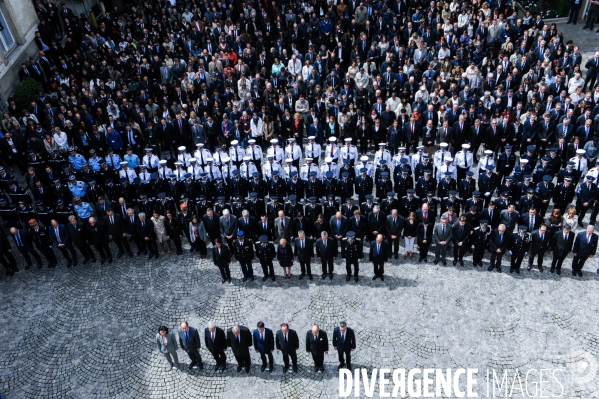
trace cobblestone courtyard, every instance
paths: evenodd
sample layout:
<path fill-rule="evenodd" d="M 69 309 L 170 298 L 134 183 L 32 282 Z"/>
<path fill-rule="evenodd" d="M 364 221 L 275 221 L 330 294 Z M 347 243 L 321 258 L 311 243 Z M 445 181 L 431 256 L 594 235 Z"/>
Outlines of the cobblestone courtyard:
<path fill-rule="evenodd" d="M 476 389 L 480 397 L 486 397 L 485 369 L 495 369 L 498 374 L 519 368 L 523 375 L 528 369 L 567 368 L 568 378 L 562 377 L 563 397 L 591 398 L 599 396 L 599 382 L 596 368 L 593 358 L 599 359 L 599 281 L 594 260 L 588 261 L 583 279 L 571 277 L 568 259 L 562 276 L 534 271 L 514 274 L 504 273 L 488 272 L 483 268 L 445 266 L 421 263 L 393 261 L 386 268 L 386 281 L 371 281 L 372 265 L 363 264 L 361 281 L 345 283 L 345 269 L 338 258 L 334 280 L 297 280 L 298 265 L 292 280 L 242 282 L 238 263 L 232 264 L 233 284 L 221 284 L 218 268 L 188 252 L 183 256 L 168 255 L 148 262 L 146 257 L 122 258 L 114 264 L 90 264 L 67 269 L 64 261 L 55 269 L 21 271 L 14 278 L 1 280 L 0 315 L 4 329 L 4 344 L 0 350 L 0 392 L 7 398 L 101 398 L 236 397 L 307 398 L 338 397 L 337 354 L 329 351 L 323 376 L 312 373 L 312 359 L 303 349 L 305 333 L 315 321 L 332 336 L 332 329 L 343 319 L 356 330 L 358 347 L 354 355 L 354 366 L 368 368 L 479 368 Z M 154 338 L 159 324 L 175 329 L 183 318 L 203 330 L 209 320 L 226 329 L 237 322 L 253 329 L 260 319 L 275 331 L 284 320 L 300 334 L 300 374 L 282 374 L 282 358 L 275 353 L 276 372 L 261 374 L 259 356 L 254 351 L 251 374 L 236 373 L 232 353 L 228 352 L 229 369 L 223 374 L 212 372 L 214 361 L 204 347 L 201 354 L 207 367 L 201 372 L 187 372 L 188 356 L 180 350 L 179 355 L 186 371 L 166 371 L 167 362 L 157 350 Z M 547 385 L 544 394 L 560 395 L 561 387 Z"/>

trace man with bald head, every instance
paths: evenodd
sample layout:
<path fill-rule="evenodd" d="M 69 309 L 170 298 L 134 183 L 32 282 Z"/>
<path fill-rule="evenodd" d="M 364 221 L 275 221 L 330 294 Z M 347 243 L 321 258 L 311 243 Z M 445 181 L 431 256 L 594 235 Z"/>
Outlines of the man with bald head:
<path fill-rule="evenodd" d="M 205 333 L 205 345 L 206 347 L 214 357 L 216 363 L 214 368 L 215 372 L 219 370 L 224 371 L 226 368 L 226 356 L 227 342 L 224 330 L 220 327 L 216 327 L 213 322 L 209 322 L 204 331 Z"/>
<path fill-rule="evenodd" d="M 312 354 L 312 359 L 313 357 L 315 367 L 314 371 L 320 373 L 324 372 L 324 355 L 328 353 L 329 347 L 328 338 L 326 332 L 322 330 L 320 330 L 318 325 L 314 324 L 311 330 L 307 331 L 306 336 L 306 351 Z"/>
<path fill-rule="evenodd" d="M 229 347 L 231 348 L 238 363 L 237 372 L 240 372 L 244 367 L 247 374 L 250 372 L 251 360 L 249 348 L 252 346 L 252 334 L 248 328 L 244 326 L 235 325 L 227 331 L 227 342 Z"/>

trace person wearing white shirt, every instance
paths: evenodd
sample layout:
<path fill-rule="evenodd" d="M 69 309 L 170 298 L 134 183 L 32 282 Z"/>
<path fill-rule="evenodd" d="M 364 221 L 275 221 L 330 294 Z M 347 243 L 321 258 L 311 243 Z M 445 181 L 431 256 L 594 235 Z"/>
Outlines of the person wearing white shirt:
<path fill-rule="evenodd" d="M 160 160 L 159 163 L 158 174 L 161 179 L 167 179 L 168 176 L 173 173 L 172 169 L 167 166 L 167 160 Z"/>
<path fill-rule="evenodd" d="M 353 166 L 358 160 L 358 152 L 357 148 L 353 145 L 351 144 L 352 140 L 351 138 L 347 138 L 343 141 L 345 141 L 345 145 L 339 150 L 340 154 L 340 158 L 343 160 L 349 160 L 351 166 L 352 165 Z"/>
<path fill-rule="evenodd" d="M 448 157 L 451 157 L 451 153 L 448 149 L 448 143 L 440 143 L 440 149 L 436 151 L 434 155 L 433 162 L 436 168 L 438 169 L 442 167 L 445 163 L 445 159 Z"/>
<path fill-rule="evenodd" d="M 239 168 L 240 172 L 242 178 L 246 179 L 249 181 L 253 175 L 254 172 L 258 172 L 256 165 L 252 162 L 250 157 L 246 155 L 243 159 L 243 163 L 241 164 Z"/>
<path fill-rule="evenodd" d="M 142 158 L 142 163 L 148 166 L 149 172 L 153 172 L 157 170 L 159 166 L 159 161 L 160 161 L 158 157 L 152 153 L 153 149 L 151 148 L 146 148 L 145 151 L 146 151 L 146 155 Z"/>
<path fill-rule="evenodd" d="M 465 177 L 467 172 L 473 164 L 473 154 L 469 150 L 471 145 L 467 144 L 462 144 L 462 150 L 458 151 L 455 156 L 455 164 L 458 168 L 457 179 L 458 184 Z"/>
<path fill-rule="evenodd" d="M 55 127 L 55 132 L 53 136 L 53 138 L 61 150 L 64 149 L 68 148 L 68 137 L 66 133 L 61 131 L 59 127 Z"/>
<path fill-rule="evenodd" d="M 294 53 L 288 63 L 287 70 L 289 73 L 295 77 L 302 72 L 302 67 L 301 62 Z"/>
<path fill-rule="evenodd" d="M 211 159 L 210 157 L 207 161 L 208 164 L 204 167 L 204 172 L 208 174 L 209 181 L 210 180 L 214 180 L 219 178 L 223 178 L 220 170 L 216 165 L 214 165 L 212 157 Z"/>
<path fill-rule="evenodd" d="M 333 160 L 331 157 L 327 157 L 326 156 L 325 161 L 321 166 L 320 171 L 321 180 L 322 178 L 323 182 L 326 177 L 326 172 L 331 171 L 335 177 L 340 175 L 339 174 L 339 170 L 337 165 Z"/>
<path fill-rule="evenodd" d="M 449 172 L 450 174 L 451 172 L 451 178 L 456 179 L 457 179 L 457 172 L 456 168 L 453 164 L 452 166 L 453 158 L 449 157 L 445 159 L 445 164 L 439 168 L 438 167 L 437 174 L 437 182 L 440 183 L 441 179 L 445 177 L 445 173 Z"/>
<path fill-rule="evenodd" d="M 285 149 L 285 157 L 288 159 L 292 159 L 292 163 L 296 169 L 298 169 L 302 158 L 302 154 L 301 147 L 297 145 L 294 138 L 289 138 L 289 145 Z"/>
<path fill-rule="evenodd" d="M 337 145 L 336 144 L 336 137 L 330 137 L 329 140 L 330 145 L 329 143 L 326 147 L 325 150 L 325 156 L 331 158 L 335 163 L 339 157 L 339 149 Z"/>
<path fill-rule="evenodd" d="M 314 136 L 310 136 L 309 138 L 308 136 L 309 143 L 305 145 L 304 155 L 305 153 L 305 158 L 309 158 L 312 159 L 318 164 L 320 159 L 321 153 L 321 145 L 315 142 L 316 137 Z"/>
<path fill-rule="evenodd" d="M 356 176 L 358 176 L 358 174 L 362 168 L 368 169 L 367 170 L 367 175 L 373 178 L 374 178 L 375 174 L 375 169 L 373 165 L 369 160 L 368 156 L 362 156 L 359 162 L 357 162 L 355 167 L 356 171 Z"/>
<path fill-rule="evenodd" d="M 392 157 L 391 156 L 390 151 L 386 149 L 386 143 L 379 143 L 379 149 L 375 154 L 374 160 L 373 163 L 374 165 L 378 165 L 381 160 L 386 160 L 387 164 L 391 164 Z"/>
<path fill-rule="evenodd" d="M 119 171 L 119 177 L 122 178 L 126 178 L 129 183 L 132 184 L 134 179 L 137 177 L 136 171 L 131 168 L 128 167 L 128 163 L 126 161 L 122 161 L 120 165 L 121 165 L 121 169 Z"/>
<path fill-rule="evenodd" d="M 201 177 L 201 173 L 203 173 L 203 168 L 198 164 L 196 159 L 191 157 L 190 161 L 190 165 L 187 169 L 188 173 L 191 173 L 194 178 L 195 181 L 199 181 Z"/>
<path fill-rule="evenodd" d="M 308 181 L 309 177 L 309 173 L 314 172 L 316 173 L 316 178 L 320 180 L 320 173 L 319 169 L 317 165 L 313 163 L 311 158 L 305 158 L 306 162 L 302 167 L 299 174 L 300 178 L 305 181 Z"/>
<path fill-rule="evenodd" d="M 231 146 L 229 149 L 229 156 L 232 162 L 237 166 L 241 165 L 243 159 L 245 155 L 245 150 L 237 145 L 240 143 L 236 140 L 232 140 L 234 141 L 231 141 Z"/>
<path fill-rule="evenodd" d="M 264 180 L 268 182 L 271 177 L 272 177 L 272 172 L 277 170 L 280 174 L 282 172 L 282 168 L 279 162 L 275 161 L 273 156 L 271 155 L 267 155 L 267 161 L 264 165 L 262 169 L 263 175 Z"/>
<path fill-rule="evenodd" d="M 179 147 L 178 148 L 179 154 L 177 158 L 178 161 L 182 163 L 185 167 L 189 167 L 189 159 L 191 159 L 191 155 L 187 153 L 186 152 L 186 148 L 185 146 L 181 146 Z"/>
<path fill-rule="evenodd" d="M 196 143 L 197 149 L 194 153 L 194 157 L 202 168 L 206 166 L 207 162 L 207 158 L 208 159 L 212 157 L 212 155 L 208 149 L 204 148 L 204 144 L 202 143 L 198 143 L 197 145 Z"/>
<path fill-rule="evenodd" d="M 285 153 L 284 149 L 279 146 L 278 145 L 278 141 L 277 139 L 273 139 L 270 141 L 271 145 L 267 150 L 267 156 L 273 156 L 273 157 L 277 162 L 281 163 L 285 158 Z"/>

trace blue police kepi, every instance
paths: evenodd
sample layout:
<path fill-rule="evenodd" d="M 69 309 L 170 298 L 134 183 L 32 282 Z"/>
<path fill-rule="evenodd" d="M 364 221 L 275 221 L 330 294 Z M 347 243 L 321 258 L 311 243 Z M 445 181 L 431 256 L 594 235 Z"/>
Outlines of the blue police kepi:
<path fill-rule="evenodd" d="M 72 174 L 69 178 L 68 187 L 74 197 L 82 197 L 86 195 L 87 186 L 85 182 L 80 181 L 76 181 L 76 177 Z"/>

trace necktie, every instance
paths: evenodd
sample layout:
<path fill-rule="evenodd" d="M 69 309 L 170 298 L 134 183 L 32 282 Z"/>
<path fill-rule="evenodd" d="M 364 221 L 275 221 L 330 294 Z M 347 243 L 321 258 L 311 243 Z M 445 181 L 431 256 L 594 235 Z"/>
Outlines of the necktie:
<path fill-rule="evenodd" d="M 146 227 L 145 226 L 145 222 L 142 222 L 142 228 Z"/>
<path fill-rule="evenodd" d="M 499 241 L 500 245 L 501 245 L 503 237 L 503 234 L 500 234 L 499 236 L 499 240 L 500 242 Z"/>
<path fill-rule="evenodd" d="M 110 221 L 113 226 L 114 224 L 114 220 L 112 215 L 110 218 Z"/>
<path fill-rule="evenodd" d="M 58 227 L 55 228 L 55 232 L 57 239 L 58 243 L 61 243 L 59 232 Z"/>
<path fill-rule="evenodd" d="M 212 332 L 211 335 L 211 339 L 213 343 L 215 340 L 215 332 Z M 220 253 L 220 250 L 219 251 Z"/>
<path fill-rule="evenodd" d="M 397 224 L 396 223 L 396 218 L 393 218 L 393 225 Z"/>
<path fill-rule="evenodd" d="M 564 237 L 564 242 L 567 242 L 568 238 L 568 234 L 565 234 Z"/>
<path fill-rule="evenodd" d="M 285 343 L 289 342 L 288 341 L 288 338 L 286 333 L 284 336 Z"/>
<path fill-rule="evenodd" d="M 188 342 L 188 332 L 185 332 L 185 341 L 187 345 Z"/>
<path fill-rule="evenodd" d="M 591 235 L 587 235 L 587 243 L 590 243 Z"/>
<path fill-rule="evenodd" d="M 445 231 L 445 226 L 443 226 L 442 229 L 442 235 L 444 235 Z"/>
<path fill-rule="evenodd" d="M 304 240 L 301 240 L 301 248 L 304 249 L 305 248 L 304 244 Z"/>
<path fill-rule="evenodd" d="M 264 341 L 264 336 L 262 332 L 260 335 L 260 340 L 263 341 Z"/>
<path fill-rule="evenodd" d="M 541 234 L 540 237 L 541 242 L 543 242 L 544 236 L 545 235 Z"/>
<path fill-rule="evenodd" d="M 377 244 L 377 254 L 380 254 L 380 244 Z"/>

